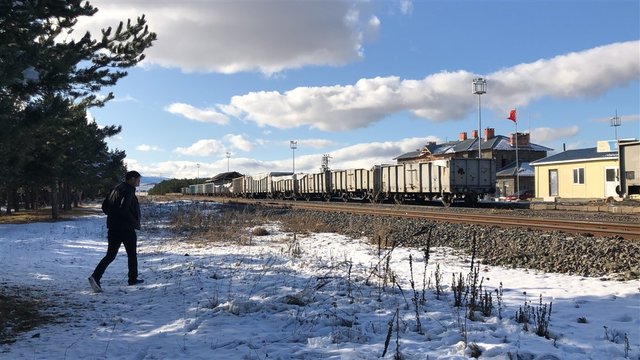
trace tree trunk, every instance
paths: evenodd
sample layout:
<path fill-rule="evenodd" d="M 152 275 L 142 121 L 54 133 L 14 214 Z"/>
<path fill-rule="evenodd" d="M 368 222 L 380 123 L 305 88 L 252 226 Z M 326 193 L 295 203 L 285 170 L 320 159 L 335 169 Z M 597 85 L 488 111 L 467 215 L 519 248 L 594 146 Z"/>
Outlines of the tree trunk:
<path fill-rule="evenodd" d="M 9 188 L 7 191 L 6 213 L 7 214 L 11 214 L 14 200 L 13 201 L 14 193 L 13 189 Z"/>
<path fill-rule="evenodd" d="M 58 200 L 59 194 L 58 180 L 59 179 L 55 178 L 51 187 L 51 218 L 55 220 L 59 218 L 59 198 Z"/>
<path fill-rule="evenodd" d="M 64 182 L 62 187 L 63 195 L 64 193 L 64 198 L 63 209 L 66 211 L 71 210 L 71 206 L 72 196 L 71 190 L 68 184 L 68 182 Z"/>
<path fill-rule="evenodd" d="M 19 211 L 20 207 L 20 201 L 18 194 L 17 189 L 14 189 L 11 191 L 13 200 L 13 204 L 12 204 L 14 212 L 15 212 Z"/>
<path fill-rule="evenodd" d="M 74 207 L 79 207 L 79 204 L 82 203 L 82 190 L 74 190 L 73 195 L 74 193 Z"/>

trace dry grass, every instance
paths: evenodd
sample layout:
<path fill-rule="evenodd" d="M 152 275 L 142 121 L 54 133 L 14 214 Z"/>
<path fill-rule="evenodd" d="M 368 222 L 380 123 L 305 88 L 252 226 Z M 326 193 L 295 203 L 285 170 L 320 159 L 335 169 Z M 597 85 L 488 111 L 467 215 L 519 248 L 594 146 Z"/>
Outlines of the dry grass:
<path fill-rule="evenodd" d="M 22 224 L 36 222 L 43 222 L 54 221 L 51 218 L 51 208 L 41 208 L 43 209 L 31 210 L 22 210 L 8 214 L 4 212 L 0 213 L 0 224 Z M 59 214 L 59 219 L 55 220 L 56 221 L 60 221 L 69 220 L 76 217 L 99 213 L 102 213 L 99 208 L 91 206 L 80 206 L 80 207 L 65 211 L 61 210 Z"/>
<path fill-rule="evenodd" d="M 16 288 L 0 287 L 0 344 L 5 344 L 15 342 L 17 335 L 30 330 L 47 323 L 52 320 L 52 315 L 44 315 L 40 310 L 49 307 L 44 299 L 36 295 L 28 289 L 20 288 Z"/>
<path fill-rule="evenodd" d="M 321 233 L 326 232 L 337 232 L 339 230 L 322 221 L 312 214 L 302 213 L 293 213 L 293 214 L 279 218 L 283 231 L 299 234 Z"/>
<path fill-rule="evenodd" d="M 190 243 L 204 245 L 208 243 L 223 242 L 228 242 L 240 244 L 249 244 L 251 240 L 251 236 L 263 236 L 268 234 L 268 231 L 260 226 L 268 222 L 268 218 L 259 212 L 246 211 L 241 209 L 229 208 L 222 212 L 214 212 L 196 204 L 173 212 L 170 216 L 170 223 L 174 230 L 178 232 L 184 240 Z"/>
<path fill-rule="evenodd" d="M 251 244 L 251 237 L 270 235 L 265 224 L 277 222 L 283 231 L 301 235 L 325 232 L 339 232 L 339 230 L 327 224 L 316 216 L 302 212 L 274 211 L 270 209 L 263 210 L 250 207 L 240 207 L 228 206 L 222 207 L 220 211 L 211 211 L 209 206 L 203 203 L 194 203 L 180 208 L 170 214 L 170 225 L 183 241 L 196 244 L 203 244 L 217 242 L 230 242 L 238 244 Z"/>

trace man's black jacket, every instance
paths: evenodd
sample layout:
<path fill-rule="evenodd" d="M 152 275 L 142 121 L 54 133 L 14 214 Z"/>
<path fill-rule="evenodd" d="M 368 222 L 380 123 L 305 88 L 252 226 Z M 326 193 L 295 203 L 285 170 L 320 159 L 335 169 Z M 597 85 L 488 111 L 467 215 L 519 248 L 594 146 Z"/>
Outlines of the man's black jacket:
<path fill-rule="evenodd" d="M 135 195 L 135 188 L 124 181 L 111 191 L 107 199 L 109 207 L 107 219 L 107 228 L 113 230 L 129 230 L 140 229 L 140 210 L 138 201 Z"/>

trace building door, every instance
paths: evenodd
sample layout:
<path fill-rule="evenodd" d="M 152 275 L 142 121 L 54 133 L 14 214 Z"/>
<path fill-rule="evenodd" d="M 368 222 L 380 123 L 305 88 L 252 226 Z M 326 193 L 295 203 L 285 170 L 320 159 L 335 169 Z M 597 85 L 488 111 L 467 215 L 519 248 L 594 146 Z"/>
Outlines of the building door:
<path fill-rule="evenodd" d="M 605 198 L 618 196 L 616 192 L 616 187 L 619 183 L 619 168 L 605 168 Z"/>
<path fill-rule="evenodd" d="M 558 196 L 558 170 L 556 169 L 552 169 L 554 170 L 549 170 L 549 196 Z"/>

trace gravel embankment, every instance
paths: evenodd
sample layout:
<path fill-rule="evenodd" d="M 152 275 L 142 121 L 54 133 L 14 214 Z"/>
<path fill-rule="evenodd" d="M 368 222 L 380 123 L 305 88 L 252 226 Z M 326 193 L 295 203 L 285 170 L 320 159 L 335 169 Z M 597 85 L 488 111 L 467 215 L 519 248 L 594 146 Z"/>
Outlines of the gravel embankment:
<path fill-rule="evenodd" d="M 640 279 L 640 242 L 615 238 L 605 238 L 586 235 L 555 232 L 546 232 L 530 229 L 487 227 L 449 223 L 421 221 L 396 218 L 377 218 L 372 216 L 352 215 L 318 212 L 303 212 L 316 221 L 320 220 L 334 229 L 340 229 L 341 233 L 355 237 L 368 237 L 383 236 L 401 246 L 409 246 L 424 247 L 427 241 L 427 235 L 412 236 L 425 226 L 433 225 L 430 246 L 446 246 L 461 250 L 471 254 L 473 247 L 473 238 L 476 233 L 476 256 L 483 264 L 534 269 L 549 272 L 574 274 L 583 276 L 612 278 L 622 280 Z M 571 218 L 596 221 L 608 221 L 610 214 L 569 213 L 555 212 L 554 217 Z M 637 216 L 616 217 L 616 221 L 626 220 L 637 221 Z M 287 216 L 288 211 L 277 210 L 272 212 Z M 516 216 L 527 216 L 527 212 L 523 211 Z M 539 212 L 530 216 L 543 216 Z M 302 214 L 301 210 L 296 210 L 296 214 Z M 467 211 L 465 208 L 457 211 Z M 451 216 L 455 216 L 455 209 Z"/>

